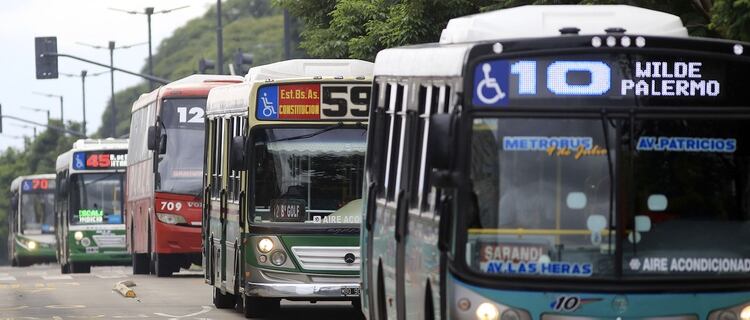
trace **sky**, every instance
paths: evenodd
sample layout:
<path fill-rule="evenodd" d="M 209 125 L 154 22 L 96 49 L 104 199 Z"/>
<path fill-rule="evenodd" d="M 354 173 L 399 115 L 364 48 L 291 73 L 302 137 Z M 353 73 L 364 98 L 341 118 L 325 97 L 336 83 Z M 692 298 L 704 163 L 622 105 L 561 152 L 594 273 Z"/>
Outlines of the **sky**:
<path fill-rule="evenodd" d="M 107 47 L 109 41 L 115 41 L 116 46 L 144 43 L 148 41 L 147 19 L 145 15 L 134 15 L 108 9 L 112 8 L 143 12 L 145 7 L 154 7 L 156 11 L 186 6 L 190 7 L 171 12 L 152 16 L 152 32 L 153 54 L 157 52 L 158 44 L 189 20 L 203 15 L 215 0 L 2 0 L 3 4 L 0 14 L 0 69 L 4 74 L 0 79 L 0 103 L 3 115 L 10 115 L 46 124 L 46 113 L 29 110 L 21 107 L 50 109 L 52 118 L 60 119 L 60 99 L 47 97 L 32 92 L 46 93 L 64 96 L 64 120 L 83 121 L 81 77 L 68 77 L 61 74 L 59 79 L 36 80 L 35 76 L 34 37 L 57 36 L 58 52 L 77 56 L 109 65 L 109 50 L 92 48 L 78 43 L 83 43 Z M 81 70 L 87 70 L 89 75 L 86 79 L 86 111 L 87 130 L 90 135 L 101 125 L 101 116 L 110 97 L 110 76 L 108 71 L 98 76 L 90 76 L 108 69 L 67 58 L 59 58 L 59 73 L 80 75 Z M 113 51 L 115 67 L 137 72 L 148 62 L 148 44 Z M 20 137 L 33 135 L 33 128 L 11 119 L 3 119 L 3 131 L 0 135 L 0 151 L 10 146 L 21 149 L 24 141 Z M 140 78 L 115 71 L 114 80 L 115 92 L 141 82 Z"/>

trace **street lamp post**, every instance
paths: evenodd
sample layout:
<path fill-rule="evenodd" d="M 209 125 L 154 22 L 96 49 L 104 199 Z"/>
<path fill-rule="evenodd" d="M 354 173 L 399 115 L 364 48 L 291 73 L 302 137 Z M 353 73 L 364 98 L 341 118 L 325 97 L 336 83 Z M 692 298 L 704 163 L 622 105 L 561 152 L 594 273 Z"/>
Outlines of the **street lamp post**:
<path fill-rule="evenodd" d="M 111 115 L 112 137 L 116 137 L 116 129 L 117 123 L 116 119 L 117 113 L 115 100 L 114 83 L 114 67 L 113 58 L 114 50 L 119 49 L 125 49 L 140 45 L 147 44 L 145 43 L 140 43 L 136 44 L 119 46 L 120 47 L 115 46 L 115 41 L 109 41 L 107 47 L 106 47 L 78 42 L 76 43 L 78 44 L 90 47 L 96 49 L 108 49 L 110 54 L 110 59 L 111 101 L 112 101 L 111 108 Z"/>
<path fill-rule="evenodd" d="M 216 73 L 220 75 L 223 74 L 223 30 L 221 16 L 221 0 L 217 0 L 216 11 L 217 9 L 217 15 L 216 19 L 217 19 L 216 25 L 217 39 L 217 56 L 216 69 Z"/>
<path fill-rule="evenodd" d="M 80 77 L 82 82 L 82 114 L 83 118 L 82 127 L 82 133 L 87 137 L 87 131 L 86 110 L 86 94 L 85 85 L 86 77 L 95 77 L 106 73 L 110 71 L 104 71 L 92 74 L 88 74 L 87 70 L 81 70 L 80 75 L 60 72 L 59 74 L 69 77 Z"/>
<path fill-rule="evenodd" d="M 36 108 L 30 107 L 24 107 L 22 106 L 21 108 L 34 111 L 37 112 L 46 112 L 47 118 L 47 122 L 49 125 L 50 117 L 50 111 L 47 109 Z"/>
<path fill-rule="evenodd" d="M 154 7 L 146 7 L 143 12 L 131 10 L 125 10 L 113 8 L 108 8 L 111 10 L 123 12 L 130 14 L 141 14 L 146 15 L 147 19 L 148 31 L 148 53 L 149 75 L 154 75 L 153 70 L 152 42 L 151 23 L 151 16 L 155 14 L 164 14 L 172 12 L 181 9 L 189 7 L 190 6 L 183 6 L 170 9 L 155 11 Z M 150 89 L 154 89 L 154 84 L 152 80 L 149 80 Z"/>
<path fill-rule="evenodd" d="M 31 92 L 34 94 L 47 97 L 54 98 L 59 98 L 60 104 L 60 117 L 63 127 L 65 126 L 64 122 L 63 105 L 63 96 L 61 95 L 39 92 Z"/>

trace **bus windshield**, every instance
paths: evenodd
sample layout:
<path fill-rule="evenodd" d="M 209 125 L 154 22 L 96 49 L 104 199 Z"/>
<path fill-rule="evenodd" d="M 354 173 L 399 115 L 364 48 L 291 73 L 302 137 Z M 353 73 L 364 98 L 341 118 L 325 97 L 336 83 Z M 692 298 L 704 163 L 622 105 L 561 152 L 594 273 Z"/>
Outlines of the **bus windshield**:
<path fill-rule="evenodd" d="M 346 128 L 342 126 L 337 128 L 328 127 L 308 128 L 271 128 L 257 129 L 253 131 L 255 144 L 254 163 L 255 178 L 253 190 L 255 191 L 255 211 L 251 221 L 258 223 L 272 222 L 277 223 L 347 223 L 356 224 L 360 223 L 361 207 L 361 190 L 363 175 L 366 132 L 364 128 Z"/>
<path fill-rule="evenodd" d="M 156 187 L 157 191 L 186 194 L 200 195 L 202 187 L 203 157 L 202 153 L 204 141 L 204 112 L 207 98 L 181 98 L 179 99 L 165 99 L 162 104 L 161 121 L 166 132 L 167 139 L 166 153 L 159 156 L 159 182 Z"/>
<path fill-rule="evenodd" d="M 54 233 L 54 194 L 52 190 L 45 192 L 23 193 L 21 197 L 21 210 L 22 228 L 21 233 L 26 234 L 47 234 Z"/>
<path fill-rule="evenodd" d="M 123 222 L 123 173 L 116 173 L 88 173 L 71 175 L 71 189 L 73 193 L 71 200 L 71 212 L 70 219 L 71 224 L 122 224 Z"/>
<path fill-rule="evenodd" d="M 616 140 L 613 122 L 604 120 L 554 119 L 485 119 L 475 119 L 472 143 L 471 176 L 477 214 L 470 221 L 467 232 L 467 264 L 476 271 L 505 276 L 612 277 L 617 263 L 623 263 L 623 275 L 632 277 L 737 275 L 750 272 L 750 248 L 740 245 L 750 241 L 750 184 L 750 159 L 741 139 L 749 134 L 747 120 L 638 120 L 632 125 L 627 121 L 619 120 L 624 135 Z M 623 161 L 619 176 L 633 181 L 631 185 L 623 181 L 618 183 L 623 204 L 616 206 L 610 198 L 610 179 L 607 146 L 612 150 L 621 150 Z M 616 248 L 616 221 L 625 221 L 621 248 Z M 623 262 L 616 261 L 615 250 L 622 250 Z M 605 144 L 604 126 L 611 143 Z M 610 156 L 614 162 L 615 152 L 611 151 Z"/>

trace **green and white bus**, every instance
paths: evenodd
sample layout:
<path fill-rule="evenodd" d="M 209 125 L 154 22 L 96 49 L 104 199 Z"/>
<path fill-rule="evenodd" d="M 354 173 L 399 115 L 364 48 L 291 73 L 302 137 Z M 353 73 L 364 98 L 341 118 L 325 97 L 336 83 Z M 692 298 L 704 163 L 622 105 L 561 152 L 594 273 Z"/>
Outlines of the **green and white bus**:
<path fill-rule="evenodd" d="M 356 60 L 290 60 L 252 68 L 243 83 L 213 88 L 209 93 L 206 111 L 206 125 L 204 195 L 204 262 L 207 283 L 212 284 L 214 305 L 220 308 L 243 307 L 246 317 L 255 317 L 277 309 L 281 299 L 317 301 L 332 300 L 359 302 L 359 233 L 366 133 L 367 107 L 370 95 L 372 63 Z"/>
<path fill-rule="evenodd" d="M 56 236 L 58 245 L 57 256 L 63 273 L 88 273 L 93 265 L 127 265 L 131 263 L 131 257 L 126 248 L 124 217 L 123 217 L 125 176 L 128 143 L 126 139 L 109 139 L 82 139 L 75 142 L 72 149 L 58 156 L 56 163 L 56 176 L 57 188 L 55 205 Z"/>
<path fill-rule="evenodd" d="M 8 255 L 12 266 L 26 266 L 34 263 L 49 262 L 55 262 L 55 250 L 56 244 L 54 234 L 55 230 L 54 221 L 54 204 L 55 178 L 54 174 L 39 174 L 18 177 L 12 181 L 10 191 L 10 209 L 8 215 Z"/>
<path fill-rule="evenodd" d="M 362 242 L 363 307 L 368 319 L 584 320 L 589 319 L 750 320 L 750 89 L 750 43 L 690 37 L 678 16 L 629 6 L 524 6 L 454 19 L 445 27 L 439 43 L 382 50 L 375 61 L 366 171 L 368 187 Z"/>

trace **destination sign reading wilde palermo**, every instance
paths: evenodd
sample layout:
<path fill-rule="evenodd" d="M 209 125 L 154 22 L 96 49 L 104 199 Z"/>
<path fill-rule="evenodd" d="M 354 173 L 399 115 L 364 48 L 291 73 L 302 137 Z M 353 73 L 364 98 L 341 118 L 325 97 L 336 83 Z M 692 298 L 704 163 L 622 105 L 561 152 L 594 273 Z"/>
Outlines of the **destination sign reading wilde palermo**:
<path fill-rule="evenodd" d="M 267 85 L 259 88 L 257 96 L 256 113 L 257 119 L 271 121 L 298 120 L 331 120 L 366 119 L 368 115 L 368 106 L 371 87 L 367 85 L 341 84 L 330 83 L 301 83 L 293 84 Z"/>
<path fill-rule="evenodd" d="M 743 75 L 750 70 L 750 64 L 733 61 L 723 61 L 701 57 L 656 55 L 616 54 L 590 55 L 560 55 L 553 57 L 532 57 L 516 59 L 504 59 L 481 61 L 476 64 L 473 72 L 472 105 L 476 107 L 491 107 L 535 105 L 585 105 L 606 103 L 610 105 L 678 105 L 682 106 L 701 105 L 745 106 L 750 93 L 738 86 L 736 81 L 744 81 Z"/>
<path fill-rule="evenodd" d="M 127 168 L 127 150 L 113 150 L 111 151 L 97 151 L 75 152 L 73 156 L 73 169 L 78 170 L 91 170 L 114 169 Z"/>

